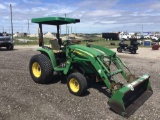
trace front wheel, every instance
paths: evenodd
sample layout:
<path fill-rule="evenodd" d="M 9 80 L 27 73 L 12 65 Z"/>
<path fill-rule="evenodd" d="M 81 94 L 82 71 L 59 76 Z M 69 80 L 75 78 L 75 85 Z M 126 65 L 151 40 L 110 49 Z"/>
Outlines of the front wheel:
<path fill-rule="evenodd" d="M 116 49 L 118 50 L 116 51 L 121 53 L 122 51 L 121 47 L 119 47 Z"/>
<path fill-rule="evenodd" d="M 131 50 L 131 54 L 136 54 L 136 50 Z"/>
<path fill-rule="evenodd" d="M 87 82 L 85 77 L 80 73 L 73 73 L 71 74 L 70 74 L 67 80 L 67 85 L 70 92 L 71 93 L 75 95 L 79 96 L 83 94 L 87 91 Z"/>
<path fill-rule="evenodd" d="M 5 48 L 8 50 L 13 50 L 14 49 L 14 45 L 12 44 L 9 45 Z"/>
<path fill-rule="evenodd" d="M 47 56 L 43 54 L 37 54 L 39 55 L 34 55 L 31 59 L 29 64 L 29 68 L 31 76 L 34 82 L 43 84 L 47 83 L 51 81 L 53 76 L 53 70 L 51 62 Z"/>

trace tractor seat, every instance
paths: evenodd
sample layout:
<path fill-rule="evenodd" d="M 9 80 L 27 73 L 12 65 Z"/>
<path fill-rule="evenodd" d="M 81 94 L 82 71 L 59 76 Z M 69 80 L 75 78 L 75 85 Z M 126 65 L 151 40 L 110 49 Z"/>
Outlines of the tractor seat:
<path fill-rule="evenodd" d="M 50 46 L 54 53 L 59 53 L 63 51 L 60 49 L 60 45 L 59 45 L 57 40 L 51 40 L 49 41 L 50 45 Z"/>

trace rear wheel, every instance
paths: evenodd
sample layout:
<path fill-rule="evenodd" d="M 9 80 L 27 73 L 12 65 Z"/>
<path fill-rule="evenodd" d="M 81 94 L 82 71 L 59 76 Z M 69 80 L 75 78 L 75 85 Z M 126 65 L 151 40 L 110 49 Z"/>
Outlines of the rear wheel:
<path fill-rule="evenodd" d="M 47 56 L 43 54 L 40 54 L 33 56 L 30 61 L 29 66 L 30 73 L 32 78 L 34 81 L 34 82 L 43 84 L 47 83 L 52 80 L 53 74 L 53 70 L 51 62 Z"/>
<path fill-rule="evenodd" d="M 122 51 L 123 50 L 119 47 L 116 49 L 118 50 L 116 51 L 121 53 Z"/>
<path fill-rule="evenodd" d="M 70 92 L 71 93 L 75 95 L 79 96 L 83 94 L 87 91 L 87 82 L 85 77 L 80 73 L 73 73 L 70 75 L 69 76 L 67 80 L 67 85 Z"/>

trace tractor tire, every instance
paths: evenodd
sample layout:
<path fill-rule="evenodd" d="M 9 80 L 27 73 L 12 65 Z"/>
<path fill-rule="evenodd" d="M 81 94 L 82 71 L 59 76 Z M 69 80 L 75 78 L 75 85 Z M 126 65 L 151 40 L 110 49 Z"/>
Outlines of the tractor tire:
<path fill-rule="evenodd" d="M 80 96 L 84 94 L 87 90 L 87 81 L 85 77 L 80 73 L 76 72 L 77 73 L 73 73 L 68 76 L 67 83 L 68 88 L 70 92 L 71 93 L 75 95 Z"/>
<path fill-rule="evenodd" d="M 122 50 L 119 46 L 117 49 L 117 52 L 121 53 L 122 51 Z"/>
<path fill-rule="evenodd" d="M 45 84 L 51 81 L 53 77 L 53 70 L 52 65 L 50 60 L 46 55 L 42 54 L 37 54 L 39 55 L 34 55 L 31 59 L 29 64 L 29 68 L 31 76 L 34 82 L 42 84 Z"/>

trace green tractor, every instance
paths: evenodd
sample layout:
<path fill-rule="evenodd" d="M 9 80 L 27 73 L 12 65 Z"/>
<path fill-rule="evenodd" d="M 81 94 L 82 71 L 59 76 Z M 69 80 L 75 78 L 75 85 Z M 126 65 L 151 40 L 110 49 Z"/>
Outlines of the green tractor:
<path fill-rule="evenodd" d="M 62 43 L 60 37 L 60 25 L 75 23 L 80 22 L 80 19 L 76 19 L 59 17 L 45 17 L 43 18 L 33 18 L 32 21 L 34 23 L 38 23 L 40 31 L 39 36 L 39 46 L 42 46 L 37 50 L 42 54 L 34 55 L 31 59 L 29 65 L 30 74 L 34 82 L 44 84 L 50 81 L 54 80 L 54 76 L 58 75 L 65 76 L 64 78 L 66 78 L 69 91 L 73 94 L 79 96 L 83 95 L 87 90 L 87 85 L 88 81 L 94 79 L 99 81 L 103 81 L 107 88 L 107 92 L 110 94 L 108 104 L 113 111 L 125 117 L 128 117 L 146 101 L 153 93 L 149 80 L 150 76 L 146 74 L 139 77 L 135 77 L 130 71 L 121 59 L 117 56 L 115 52 L 107 48 L 95 45 L 87 44 L 86 46 L 74 44 L 69 40 L 67 40 Z M 53 25 L 57 26 L 57 40 L 50 40 L 51 47 L 45 46 L 43 40 L 42 24 Z M 120 75 L 126 83 L 124 84 L 113 76 Z M 116 69 L 112 71 L 111 66 L 115 66 Z"/>

